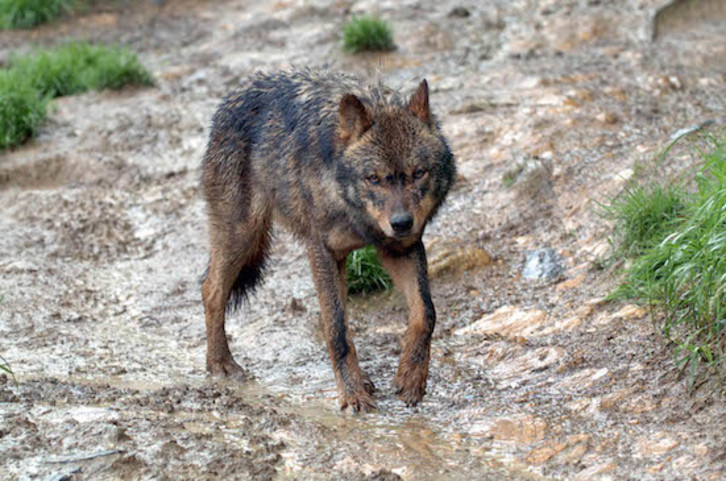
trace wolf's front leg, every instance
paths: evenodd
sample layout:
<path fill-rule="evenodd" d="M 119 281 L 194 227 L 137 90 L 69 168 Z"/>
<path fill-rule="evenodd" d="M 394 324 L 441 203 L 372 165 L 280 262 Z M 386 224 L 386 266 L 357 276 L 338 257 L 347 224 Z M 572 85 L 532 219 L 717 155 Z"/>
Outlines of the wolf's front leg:
<path fill-rule="evenodd" d="M 379 254 L 383 265 L 393 279 L 396 286 L 405 296 L 409 310 L 409 322 L 403 341 L 397 374 L 394 379 L 398 394 L 408 406 L 415 406 L 422 398 L 425 393 L 430 357 L 430 343 L 436 320 L 435 310 L 431 299 L 428 281 L 426 253 L 423 244 L 419 241 L 405 254 L 401 255 L 379 248 Z"/>
<path fill-rule="evenodd" d="M 377 408 L 371 394 L 373 386 L 360 369 L 354 344 L 350 338 L 345 310 L 347 293 L 345 275 L 345 256 L 337 260 L 332 252 L 321 242 L 313 240 L 308 243 L 308 254 L 320 305 L 322 324 L 336 378 L 341 409 L 351 406 L 355 411 L 367 411 Z"/>

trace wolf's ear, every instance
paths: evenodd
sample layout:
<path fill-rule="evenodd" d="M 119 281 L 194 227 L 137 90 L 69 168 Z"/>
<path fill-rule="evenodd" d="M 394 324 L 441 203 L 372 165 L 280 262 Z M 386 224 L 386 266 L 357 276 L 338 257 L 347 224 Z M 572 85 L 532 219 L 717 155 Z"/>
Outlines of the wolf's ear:
<path fill-rule="evenodd" d="M 372 123 L 370 115 L 361 101 L 354 94 L 347 94 L 341 99 L 339 109 L 340 123 L 343 140 L 346 142 L 354 140 L 360 137 L 371 127 Z"/>
<path fill-rule="evenodd" d="M 432 125 L 432 118 L 429 106 L 429 94 L 427 81 L 423 79 L 412 96 L 409 102 L 409 110 L 420 120 L 428 125 Z"/>

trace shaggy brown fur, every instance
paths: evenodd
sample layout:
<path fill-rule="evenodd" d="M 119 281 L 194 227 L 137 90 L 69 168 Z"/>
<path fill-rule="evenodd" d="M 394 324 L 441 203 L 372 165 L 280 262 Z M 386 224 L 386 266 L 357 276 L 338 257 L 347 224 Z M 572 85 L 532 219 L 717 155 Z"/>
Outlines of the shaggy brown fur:
<path fill-rule="evenodd" d="M 260 280 L 270 242 L 270 230 L 274 216 L 306 244 L 320 306 L 322 323 L 338 387 L 341 409 L 350 406 L 356 411 L 374 408 L 373 383 L 359 367 L 355 346 L 350 336 L 345 312 L 346 296 L 345 265 L 347 253 L 366 245 L 376 245 L 383 264 L 407 299 L 410 315 L 395 383 L 403 400 L 410 406 L 419 402 L 424 394 L 428 372 L 430 343 L 435 323 L 435 313 L 429 291 L 425 250 L 421 240 L 425 227 L 443 201 L 455 178 L 454 159 L 429 108 L 428 85 L 424 79 L 407 103 L 383 86 L 367 87 L 355 78 L 321 71 L 298 71 L 254 76 L 224 100 L 215 115 L 207 151 L 204 158 L 202 182 L 208 209 L 211 257 L 208 272 L 202 288 L 207 325 L 207 368 L 214 374 L 233 375 L 242 371 L 229 350 L 224 326 L 226 307 L 236 307 Z"/>

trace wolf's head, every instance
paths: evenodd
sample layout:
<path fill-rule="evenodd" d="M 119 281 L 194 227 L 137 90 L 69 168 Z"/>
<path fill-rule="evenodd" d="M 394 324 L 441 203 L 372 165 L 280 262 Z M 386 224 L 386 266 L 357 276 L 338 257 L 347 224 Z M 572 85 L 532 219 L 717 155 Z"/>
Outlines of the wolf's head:
<path fill-rule="evenodd" d="M 455 175 L 454 159 L 430 110 L 427 81 L 423 80 L 407 103 L 378 101 L 347 94 L 342 97 L 339 107 L 339 135 L 344 146 L 340 177 L 346 200 L 361 211 L 361 220 L 378 231 L 381 240 L 407 242 L 419 239 L 427 222 L 436 212 L 452 185 Z"/>

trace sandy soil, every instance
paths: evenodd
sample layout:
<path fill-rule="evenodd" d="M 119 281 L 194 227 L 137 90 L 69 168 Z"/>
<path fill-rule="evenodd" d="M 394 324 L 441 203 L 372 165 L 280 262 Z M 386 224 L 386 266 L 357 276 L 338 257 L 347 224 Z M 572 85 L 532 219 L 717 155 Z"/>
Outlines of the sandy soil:
<path fill-rule="evenodd" d="M 673 355 L 641 307 L 602 301 L 617 279 L 600 265 L 608 253 L 607 225 L 593 213 L 594 202 L 618 193 L 640 164 L 650 162 L 677 129 L 711 119 L 722 123 L 726 105 L 726 37 L 722 29 L 675 29 L 652 44 L 650 20 L 660 2 L 654 0 L 435 2 L 411 0 L 372 2 L 244 1 L 141 3 L 91 11 L 83 16 L 29 32 L 0 32 L 0 58 L 72 37 L 123 43 L 138 51 L 159 81 L 155 88 L 92 93 L 60 99 L 37 139 L 0 157 L 0 351 L 13 364 L 20 384 L 0 380 L 0 479 L 408 479 L 723 479 L 726 474 L 726 411 L 721 394 L 707 383 L 690 396 L 673 365 Z M 438 318 L 428 396 L 419 408 L 407 409 L 390 387 L 405 321 L 405 307 L 396 293 L 352 299 L 350 317 L 362 364 L 379 388 L 380 412 L 358 416 L 338 411 L 333 377 L 317 325 L 317 300 L 302 249 L 286 232 L 278 230 L 270 276 L 248 307 L 228 321 L 232 351 L 251 376 L 246 384 L 209 379 L 204 370 L 204 321 L 198 280 L 206 263 L 205 215 L 198 188 L 199 166 L 211 114 L 222 95 L 251 71 L 322 64 L 367 76 L 376 70 L 391 85 L 409 92 L 423 76 L 430 81 L 433 105 L 453 146 L 461 174 L 445 208 L 427 232 Z M 341 54 L 340 28 L 351 13 L 375 11 L 394 22 L 397 52 L 356 57 Z M 551 281 L 531 281 L 520 275 L 526 252 L 547 246 L 558 251 L 565 273 Z M 675 149 L 664 168 L 677 169 L 693 161 L 688 145 Z M 526 165 L 520 179 L 508 188 L 501 179 L 517 165 Z M 449 15 L 455 7 L 466 7 L 469 16 Z"/>

